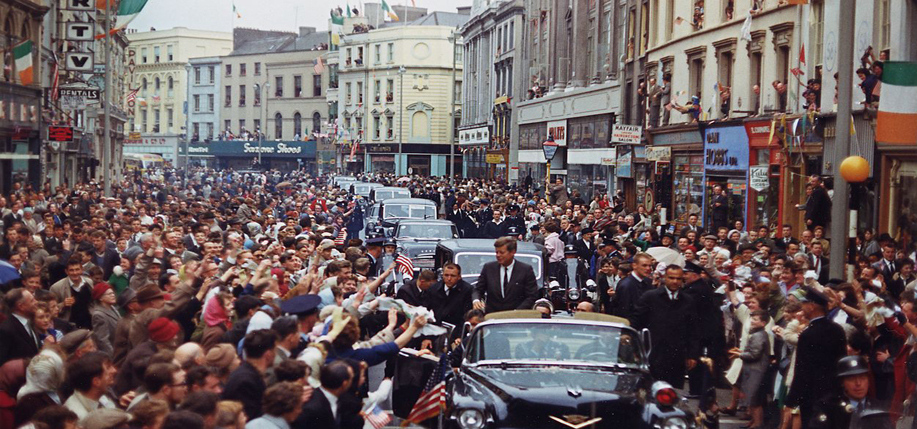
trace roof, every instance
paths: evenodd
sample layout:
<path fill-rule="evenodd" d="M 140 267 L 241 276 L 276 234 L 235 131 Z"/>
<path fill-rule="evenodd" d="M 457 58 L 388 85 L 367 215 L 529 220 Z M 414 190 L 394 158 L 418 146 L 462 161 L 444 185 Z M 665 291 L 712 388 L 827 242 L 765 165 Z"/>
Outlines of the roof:
<path fill-rule="evenodd" d="M 493 249 L 495 240 L 493 239 L 477 239 L 468 238 L 464 239 L 443 240 L 438 244 L 441 246 L 456 250 L 479 251 L 483 249 Z M 542 253 L 541 245 L 529 242 L 518 241 L 517 244 L 517 251 L 523 251 L 527 253 L 535 252 Z"/>
<path fill-rule="evenodd" d="M 328 42 L 329 37 L 327 32 L 316 32 L 303 35 L 299 35 L 295 33 L 273 32 L 264 32 L 264 37 L 253 37 L 249 34 L 248 40 L 239 41 L 229 55 L 231 56 L 287 52 L 310 51 L 320 44 Z"/>
<path fill-rule="evenodd" d="M 459 27 L 469 20 L 470 16 L 469 15 L 450 12 L 436 11 L 408 23 L 394 22 L 386 22 L 379 28 L 388 28 L 408 25 L 409 26 L 440 26 Z"/>

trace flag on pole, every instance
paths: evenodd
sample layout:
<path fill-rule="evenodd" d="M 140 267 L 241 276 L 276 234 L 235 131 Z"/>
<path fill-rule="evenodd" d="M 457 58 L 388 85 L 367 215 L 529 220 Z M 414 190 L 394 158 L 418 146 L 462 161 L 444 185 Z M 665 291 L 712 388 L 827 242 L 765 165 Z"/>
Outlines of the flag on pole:
<path fill-rule="evenodd" d="M 805 54 L 805 47 L 803 43 L 800 48 L 799 59 L 799 63 L 803 65 L 807 64 L 806 63 Z"/>
<path fill-rule="evenodd" d="M 904 144 L 917 144 L 917 62 L 887 61 L 885 65 L 881 80 L 881 95 L 878 109 L 876 135 L 876 140 L 883 143 Z"/>
<path fill-rule="evenodd" d="M 388 4 L 386 0 L 382 0 L 382 10 L 387 13 L 388 16 L 391 21 L 399 21 L 399 17 L 398 16 Z"/>
<path fill-rule="evenodd" d="M 337 246 L 342 246 L 346 243 L 347 231 L 345 228 L 341 228 L 339 233 L 337 237 L 335 238 L 334 243 Z"/>
<path fill-rule="evenodd" d="M 30 85 L 34 82 L 33 55 L 33 44 L 31 40 L 28 40 L 13 47 L 13 54 L 16 70 L 21 84 L 25 86 Z"/>
<path fill-rule="evenodd" d="M 347 17 L 351 19 L 352 15 L 351 9 L 348 2 L 345 3 Z"/>
<path fill-rule="evenodd" d="M 338 14 L 333 9 L 331 12 L 331 23 L 330 27 L 331 37 L 331 45 L 340 45 L 340 36 L 343 32 L 344 19 L 342 15 Z"/>
<path fill-rule="evenodd" d="M 364 412 L 364 419 L 375 429 L 380 429 L 384 427 L 392 421 L 392 417 L 378 406 L 378 404 L 373 404 L 372 408 L 368 411 Z"/>
<path fill-rule="evenodd" d="M 128 103 L 137 99 L 137 95 L 139 91 L 140 87 L 137 88 L 129 91 L 126 97 L 126 102 Z"/>
<path fill-rule="evenodd" d="M 321 57 L 319 57 L 314 60 L 314 63 L 313 70 L 315 74 L 322 74 L 325 68 Z"/>
<path fill-rule="evenodd" d="M 445 378 L 448 368 L 450 359 L 446 353 L 440 359 L 436 368 L 428 380 L 421 395 L 416 402 L 408 416 L 402 424 L 402 428 L 412 423 L 417 424 L 434 417 L 440 414 L 445 404 Z"/>
<path fill-rule="evenodd" d="M 406 277 L 412 279 L 414 278 L 414 272 L 415 268 L 413 263 L 411 259 L 403 254 L 399 254 L 395 261 L 397 270 L 401 273 Z"/>
<path fill-rule="evenodd" d="M 149 0 L 121 0 L 118 6 L 115 18 L 115 25 L 106 35 L 103 30 L 103 34 L 96 35 L 96 39 L 107 37 L 107 35 L 114 34 L 124 29 L 143 9 Z"/>

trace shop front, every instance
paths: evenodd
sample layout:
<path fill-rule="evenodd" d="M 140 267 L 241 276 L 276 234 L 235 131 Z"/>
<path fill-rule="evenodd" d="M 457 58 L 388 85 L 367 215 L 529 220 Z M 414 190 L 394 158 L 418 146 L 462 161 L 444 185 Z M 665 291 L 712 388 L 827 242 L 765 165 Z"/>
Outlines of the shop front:
<path fill-rule="evenodd" d="M 443 144 L 416 143 L 412 144 L 362 144 L 361 148 L 365 151 L 364 162 L 364 171 L 368 172 L 391 173 L 401 175 L 418 175 L 430 177 L 447 175 L 447 169 L 450 158 L 449 152 L 451 145 Z M 455 161 L 461 160 L 461 153 L 456 147 Z"/>
<path fill-rule="evenodd" d="M 543 145 L 547 137 L 547 124 L 543 122 L 534 124 L 520 125 L 519 130 L 519 149 L 518 153 L 519 171 L 519 180 L 524 186 L 528 185 L 533 191 L 538 190 L 543 190 L 547 172 L 547 164 L 544 156 Z M 562 148 L 558 148 L 558 154 L 554 158 L 557 159 Z M 556 169 L 552 168 L 552 173 L 556 174 Z"/>
<path fill-rule="evenodd" d="M 14 183 L 31 184 L 35 190 L 41 187 L 42 177 L 40 158 L 41 144 L 39 99 L 39 91 L 5 82 L 0 84 L 0 153 L 0 194 L 8 195 Z"/>
<path fill-rule="evenodd" d="M 130 138 L 130 136 L 124 140 L 124 153 L 145 154 L 154 154 L 162 157 L 166 165 L 177 166 L 177 156 L 179 152 L 179 135 L 140 135 L 139 138 Z"/>
<path fill-rule="evenodd" d="M 649 160 L 653 165 L 653 179 L 651 188 L 655 191 L 656 203 L 661 204 L 666 213 L 664 217 L 668 223 L 673 222 L 678 230 L 686 224 L 689 214 L 700 214 L 703 206 L 704 186 L 704 152 L 703 139 L 696 125 L 686 125 L 679 127 L 669 127 L 659 132 L 655 129 L 648 130 L 648 137 L 653 145 L 647 151 L 653 155 Z M 668 155 L 668 163 L 663 155 Z"/>
<path fill-rule="evenodd" d="M 317 172 L 316 157 L 316 141 L 310 141 L 244 141 L 235 140 L 231 141 L 215 141 L 208 143 L 195 143 L 188 145 L 188 154 L 193 158 L 213 157 L 215 167 L 223 169 L 246 170 L 258 167 L 259 153 L 261 160 L 261 169 L 265 170 L 274 169 L 287 172 L 304 168 L 309 172 L 313 174 Z"/>
<path fill-rule="evenodd" d="M 604 194 L 615 187 L 614 174 L 614 166 L 617 152 L 610 141 L 610 131 L 613 119 L 610 114 L 571 119 L 567 121 L 568 134 L 566 135 L 567 151 L 567 171 L 568 189 L 572 192 L 578 192 L 584 200 L 589 201 L 597 194 Z"/>
<path fill-rule="evenodd" d="M 486 152 L 489 145 L 491 136 L 490 127 L 485 125 L 459 130 L 459 147 L 461 151 L 462 166 L 456 170 L 462 171 L 463 177 L 478 178 L 486 177 L 490 170 L 486 160 Z"/>
<path fill-rule="evenodd" d="M 783 161 L 784 157 L 779 137 L 775 134 L 771 134 L 771 121 L 754 120 L 745 122 L 745 126 L 749 144 L 748 201 L 747 225 L 752 228 L 759 226 L 768 226 L 771 231 L 776 231 L 779 235 L 782 230 L 784 208 L 782 203 L 783 191 Z"/>
<path fill-rule="evenodd" d="M 716 226 L 725 226 L 732 230 L 736 221 L 740 220 L 747 225 L 746 211 L 748 192 L 749 147 L 747 130 L 742 123 L 738 125 L 727 123 L 722 126 L 712 127 L 705 129 L 705 139 L 703 163 L 704 169 L 704 181 L 703 190 L 704 194 L 703 213 L 702 219 L 706 230 L 714 232 Z M 713 192 L 715 186 L 721 186 L 726 193 L 727 201 L 727 217 L 726 222 L 720 225 L 716 225 L 713 218 Z"/>

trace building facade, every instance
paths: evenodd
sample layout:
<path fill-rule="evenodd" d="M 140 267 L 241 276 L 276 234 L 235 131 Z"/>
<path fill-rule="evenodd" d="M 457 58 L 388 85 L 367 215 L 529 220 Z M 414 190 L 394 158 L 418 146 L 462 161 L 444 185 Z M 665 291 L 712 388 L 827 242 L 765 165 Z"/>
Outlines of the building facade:
<path fill-rule="evenodd" d="M 526 12 L 521 45 L 527 91 L 514 108 L 518 113 L 518 131 L 513 133 L 518 143 L 519 181 L 543 189 L 548 173 L 542 144 L 550 138 L 560 146 L 551 163 L 551 183 L 560 178 L 571 192 L 578 192 L 585 198 L 608 191 L 614 186 L 615 149 L 611 143 L 611 129 L 620 110 L 619 54 L 623 45 L 617 36 L 621 14 L 618 1 L 556 0 L 526 0 Z"/>
<path fill-rule="evenodd" d="M 188 141 L 193 142 L 208 142 L 215 139 L 220 130 L 222 104 L 221 103 L 221 58 L 217 57 L 191 58 L 187 66 L 188 80 L 187 89 L 188 111 L 186 125 L 188 131 Z"/>
<path fill-rule="evenodd" d="M 456 49 L 461 37 L 457 30 L 469 17 L 464 13 L 434 12 L 411 22 L 387 23 L 380 28 L 367 31 L 355 30 L 343 36 L 337 54 L 337 139 L 341 148 L 340 169 L 352 171 L 383 172 L 440 176 L 461 173 L 461 155 L 455 144 L 456 121 L 461 108 L 462 51 Z M 359 150 L 354 150 L 354 142 L 359 142 Z"/>
<path fill-rule="evenodd" d="M 461 28 L 465 61 L 463 69 L 462 120 L 459 129 L 459 145 L 462 150 L 465 177 L 485 177 L 506 182 L 517 163 L 511 161 L 516 154 L 511 149 L 516 121 L 513 104 L 517 97 L 525 93 L 525 76 L 520 44 L 524 25 L 524 4 L 522 0 L 509 0 L 490 2 L 479 0 L 474 2 L 469 20 Z"/>
<path fill-rule="evenodd" d="M 127 103 L 129 138 L 125 140 L 125 153 L 148 153 L 161 155 L 166 162 L 177 165 L 178 157 L 178 142 L 184 140 L 186 123 L 185 106 L 187 94 L 187 65 L 190 58 L 212 57 L 230 54 L 232 47 L 232 35 L 227 33 L 193 30 L 181 27 L 167 30 L 129 33 L 130 43 L 127 56 L 128 72 L 126 93 L 137 91 L 134 105 Z"/>

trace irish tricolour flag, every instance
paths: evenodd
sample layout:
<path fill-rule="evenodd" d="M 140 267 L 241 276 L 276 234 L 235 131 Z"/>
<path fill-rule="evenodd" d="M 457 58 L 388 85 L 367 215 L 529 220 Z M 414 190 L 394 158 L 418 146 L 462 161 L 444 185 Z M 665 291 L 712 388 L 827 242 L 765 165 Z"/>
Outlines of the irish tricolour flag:
<path fill-rule="evenodd" d="M 121 0 L 116 11 L 114 26 L 108 34 L 114 34 L 122 30 L 142 11 L 148 0 Z M 106 37 L 106 34 L 100 34 L 95 37 L 98 39 Z M 104 29 L 100 30 L 104 32 Z"/>
<path fill-rule="evenodd" d="M 917 144 L 917 62 L 905 62 L 887 61 L 884 65 L 876 132 L 876 141 L 885 143 L 902 144 Z"/>
<path fill-rule="evenodd" d="M 33 49 L 33 44 L 31 40 L 18 44 L 13 49 L 13 54 L 15 62 L 15 67 L 22 85 L 30 85 L 34 82 L 33 57 L 32 53 Z"/>

